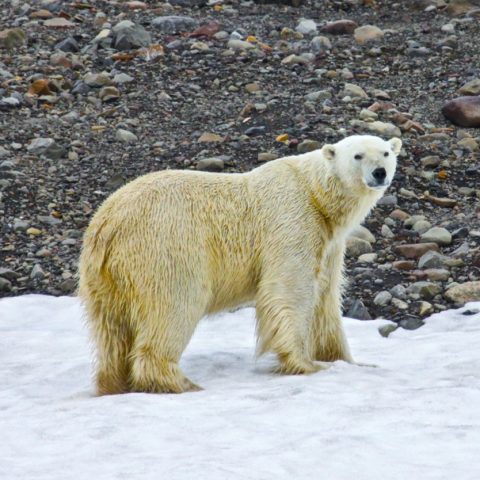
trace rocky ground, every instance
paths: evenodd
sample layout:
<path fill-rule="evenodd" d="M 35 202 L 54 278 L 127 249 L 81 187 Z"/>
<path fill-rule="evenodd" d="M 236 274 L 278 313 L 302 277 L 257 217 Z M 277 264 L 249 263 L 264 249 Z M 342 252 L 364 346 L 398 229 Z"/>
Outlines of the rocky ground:
<path fill-rule="evenodd" d="M 470 119 L 455 118 L 455 110 L 448 116 L 459 124 L 479 127 L 480 63 L 480 1 L 428 1 L 308 0 L 297 6 L 232 0 L 174 0 L 170 3 L 105 1 L 11 0 L 0 5 L 0 296 L 30 293 L 70 294 L 75 290 L 75 274 L 82 233 L 95 209 L 113 190 L 142 173 L 169 168 L 246 171 L 274 158 L 308 150 L 354 133 L 367 132 L 387 137 L 401 136 L 404 146 L 394 184 L 348 245 L 346 312 L 358 318 L 387 317 L 410 329 L 421 325 L 423 316 L 480 297 L 480 128 L 457 127 L 441 113 L 447 101 L 468 95 Z"/>

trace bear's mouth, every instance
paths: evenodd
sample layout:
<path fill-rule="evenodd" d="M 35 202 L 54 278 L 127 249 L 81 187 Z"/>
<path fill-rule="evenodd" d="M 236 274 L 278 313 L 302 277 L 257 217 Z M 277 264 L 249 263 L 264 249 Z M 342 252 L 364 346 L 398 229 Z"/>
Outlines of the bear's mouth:
<path fill-rule="evenodd" d="M 368 187 L 369 188 L 375 190 L 383 190 L 387 188 L 390 184 L 390 181 L 386 180 L 380 183 L 376 181 L 367 181 L 366 184 Z"/>

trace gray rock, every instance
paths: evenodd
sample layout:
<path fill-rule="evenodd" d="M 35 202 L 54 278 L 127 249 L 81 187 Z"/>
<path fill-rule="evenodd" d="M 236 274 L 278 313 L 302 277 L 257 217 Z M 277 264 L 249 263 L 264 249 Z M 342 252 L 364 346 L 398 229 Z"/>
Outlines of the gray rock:
<path fill-rule="evenodd" d="M 447 259 L 449 258 L 445 256 L 438 252 L 432 251 L 428 251 L 420 257 L 418 263 L 418 267 L 422 269 L 431 268 L 439 268 L 444 266 Z"/>
<path fill-rule="evenodd" d="M 215 157 L 212 157 L 208 158 L 200 159 L 197 164 L 196 168 L 199 170 L 217 172 L 224 170 L 224 160 L 220 158 Z"/>
<path fill-rule="evenodd" d="M 432 226 L 431 223 L 425 220 L 420 220 L 416 222 L 413 225 L 412 229 L 422 235 L 423 234 L 427 232 Z"/>
<path fill-rule="evenodd" d="M 78 94 L 82 95 L 86 94 L 91 90 L 89 86 L 84 82 L 80 80 L 76 82 L 75 82 L 74 86 L 72 90 L 72 94 Z"/>
<path fill-rule="evenodd" d="M 315 21 L 310 19 L 301 19 L 299 23 L 296 28 L 296 31 L 304 35 L 308 35 L 313 34 L 317 31 L 317 26 Z"/>
<path fill-rule="evenodd" d="M 52 226 L 58 225 L 62 223 L 62 220 L 49 215 L 48 216 L 44 216 L 38 215 L 40 216 L 37 216 L 38 221 L 44 224 Z"/>
<path fill-rule="evenodd" d="M 411 57 L 425 57 L 430 55 L 431 54 L 431 50 L 427 48 L 415 43 L 410 46 L 406 49 L 406 54 Z"/>
<path fill-rule="evenodd" d="M 403 328 L 407 330 L 415 330 L 419 328 L 425 324 L 425 323 L 421 318 L 410 316 L 405 317 L 407 318 L 403 318 L 399 321 L 399 325 Z"/>
<path fill-rule="evenodd" d="M 182 32 L 186 32 L 194 30 L 198 26 L 198 22 L 193 18 L 185 16 L 161 16 L 153 19 L 152 24 L 156 29 L 163 33 L 168 34 L 176 34 Z"/>
<path fill-rule="evenodd" d="M 55 45 L 55 48 L 62 51 L 74 53 L 79 51 L 80 49 L 78 42 L 72 37 L 70 36 Z"/>
<path fill-rule="evenodd" d="M 317 141 L 307 139 L 307 140 L 302 141 L 297 147 L 297 152 L 300 154 L 305 153 L 319 149 L 323 146 L 321 143 Z"/>
<path fill-rule="evenodd" d="M 468 82 L 461 87 L 458 91 L 459 94 L 464 95 L 480 95 L 480 78 L 476 78 Z"/>
<path fill-rule="evenodd" d="M 332 94 L 330 90 L 320 90 L 318 91 L 311 92 L 307 94 L 306 94 L 304 98 L 308 101 L 311 102 L 316 102 L 321 101 L 332 98 Z"/>
<path fill-rule="evenodd" d="M 413 225 L 413 230 L 421 235 L 422 235 L 427 232 L 432 228 L 432 224 L 429 221 L 425 220 L 420 220 Z"/>
<path fill-rule="evenodd" d="M 18 219 L 14 219 L 14 223 L 13 226 L 14 230 L 19 231 L 25 231 L 29 226 L 29 222 L 24 220 Z"/>
<path fill-rule="evenodd" d="M 138 137 L 133 133 L 127 130 L 123 129 L 117 129 L 116 134 L 116 139 L 126 143 L 134 143 L 138 141 Z"/>
<path fill-rule="evenodd" d="M 116 84 L 121 84 L 128 83 L 134 81 L 134 78 L 129 75 L 124 73 L 121 73 L 114 76 L 113 81 Z"/>
<path fill-rule="evenodd" d="M 372 122 L 366 122 L 366 129 L 378 135 L 388 137 L 386 138 L 395 137 L 401 137 L 401 130 L 393 124 L 379 121 Z"/>
<path fill-rule="evenodd" d="M 74 278 L 70 278 L 61 282 L 58 286 L 59 290 L 64 293 L 70 293 L 74 292 L 77 286 L 77 282 Z"/>
<path fill-rule="evenodd" d="M 362 263 L 373 263 L 377 260 L 378 256 L 378 254 L 374 253 L 365 253 L 367 254 L 363 254 L 358 257 L 358 261 Z"/>
<path fill-rule="evenodd" d="M 20 274 L 8 268 L 0 267 L 0 277 L 4 278 L 11 281 L 15 280 L 21 276 Z"/>
<path fill-rule="evenodd" d="M 391 229 L 385 224 L 383 224 L 381 228 L 381 233 L 384 238 L 391 239 L 395 237 L 395 236 Z"/>
<path fill-rule="evenodd" d="M 398 298 L 396 299 L 404 300 L 407 298 L 407 294 L 406 289 L 403 285 L 398 284 L 391 288 L 389 292 L 391 293 L 393 297 Z"/>
<path fill-rule="evenodd" d="M 14 75 L 0 66 L 0 79 L 9 79 L 14 78 Z"/>
<path fill-rule="evenodd" d="M 434 283 L 426 281 L 420 281 L 412 284 L 407 288 L 407 293 L 410 294 L 418 295 L 422 298 L 429 299 L 442 292 L 442 288 L 440 286 Z"/>
<path fill-rule="evenodd" d="M 435 243 L 439 245 L 447 245 L 451 244 L 452 240 L 452 236 L 449 231 L 442 227 L 433 227 L 421 235 L 421 243 Z"/>
<path fill-rule="evenodd" d="M 30 278 L 40 280 L 46 277 L 45 273 L 42 268 L 39 264 L 35 264 L 31 271 L 30 276 Z"/>
<path fill-rule="evenodd" d="M 376 205 L 393 206 L 394 206 L 398 204 L 398 200 L 396 195 L 385 195 L 379 199 Z"/>
<path fill-rule="evenodd" d="M 368 310 L 360 299 L 355 299 L 352 304 L 345 316 L 351 318 L 362 320 L 371 320 L 372 318 Z"/>
<path fill-rule="evenodd" d="M 43 153 L 46 157 L 55 160 L 65 157 L 66 152 L 64 148 L 55 142 L 46 149 Z"/>
<path fill-rule="evenodd" d="M 386 338 L 392 333 L 399 328 L 399 326 L 393 323 L 389 323 L 391 324 L 384 325 L 380 327 L 379 328 L 378 330 L 381 336 Z"/>
<path fill-rule="evenodd" d="M 354 237 L 359 238 L 366 241 L 370 243 L 375 243 L 375 238 L 373 234 L 365 227 L 363 225 L 359 225 L 351 231 L 350 236 L 350 237 Z"/>
<path fill-rule="evenodd" d="M 318 54 L 326 52 L 331 50 L 332 46 L 330 41 L 328 37 L 322 36 L 316 36 L 311 40 L 310 45 L 310 49 L 311 49 L 313 53 Z"/>
<path fill-rule="evenodd" d="M 128 50 L 147 46 L 152 43 L 151 35 L 144 27 L 128 20 L 123 20 L 114 26 L 112 30 L 113 32 L 113 47 L 118 50 Z"/>
<path fill-rule="evenodd" d="M 7 279 L 3 277 L 0 277 L 0 292 L 7 292 L 11 291 L 12 287 L 12 283 Z"/>
<path fill-rule="evenodd" d="M 371 244 L 367 241 L 356 237 L 351 237 L 347 239 L 347 245 L 346 252 L 347 256 L 351 257 L 356 258 L 363 254 L 372 252 L 372 248 Z"/>
<path fill-rule="evenodd" d="M 0 99 L 0 108 L 8 109 L 11 108 L 18 107 L 21 105 L 21 101 L 19 99 L 12 96 L 11 96 Z"/>
<path fill-rule="evenodd" d="M 399 310 L 408 310 L 409 306 L 410 305 L 406 302 L 398 298 L 392 298 L 391 302 L 393 306 Z"/>
<path fill-rule="evenodd" d="M 368 98 L 368 95 L 363 88 L 357 85 L 349 83 L 345 83 L 344 89 L 342 93 L 342 95 L 347 95 L 353 97 Z"/>
<path fill-rule="evenodd" d="M 40 154 L 44 153 L 47 148 L 51 147 L 55 143 L 54 139 L 50 138 L 36 138 L 32 140 L 31 140 L 28 146 L 27 147 L 27 151 L 33 154 Z"/>
<path fill-rule="evenodd" d="M 386 291 L 380 291 L 375 297 L 373 301 L 375 305 L 380 306 L 385 306 L 389 304 L 392 299 L 392 295 L 390 292 Z"/>
<path fill-rule="evenodd" d="M 26 42 L 27 36 L 24 30 L 20 28 L 13 28 L 0 31 L 0 49 L 13 50 L 22 45 Z"/>

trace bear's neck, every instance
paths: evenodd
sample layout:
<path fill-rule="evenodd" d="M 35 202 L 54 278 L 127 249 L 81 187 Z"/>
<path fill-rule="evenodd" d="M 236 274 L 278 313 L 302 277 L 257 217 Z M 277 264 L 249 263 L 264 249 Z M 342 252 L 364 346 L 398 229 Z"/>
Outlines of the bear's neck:
<path fill-rule="evenodd" d="M 323 164 L 321 169 L 311 173 L 306 180 L 308 187 L 309 200 L 322 218 L 324 223 L 329 226 L 332 233 L 337 235 L 341 233 L 346 235 L 363 221 L 383 193 L 380 191 L 373 191 L 365 187 L 358 190 L 348 190 L 339 178 L 333 174 L 327 165 Z"/>

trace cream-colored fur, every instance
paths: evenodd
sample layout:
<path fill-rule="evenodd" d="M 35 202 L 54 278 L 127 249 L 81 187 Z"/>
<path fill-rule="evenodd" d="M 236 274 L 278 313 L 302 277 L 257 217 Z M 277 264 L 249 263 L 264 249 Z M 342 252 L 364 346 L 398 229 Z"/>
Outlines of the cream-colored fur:
<path fill-rule="evenodd" d="M 280 372 L 292 374 L 312 373 L 322 368 L 317 361 L 352 360 L 341 324 L 342 269 L 346 235 L 359 224 L 383 193 L 393 175 L 401 143 L 397 138 L 387 142 L 372 136 L 353 136 L 314 152 L 273 161 L 245 174 L 218 174 L 188 171 L 167 171 L 148 174 L 133 181 L 110 196 L 94 216 L 85 234 L 81 257 L 79 294 L 84 303 L 97 351 L 97 388 L 99 395 L 133 391 L 152 392 L 183 392 L 199 388 L 182 374 L 178 362 L 200 319 L 205 315 L 227 309 L 252 300 L 256 302 L 259 354 L 271 350 L 278 355 Z M 371 187 L 372 170 L 383 166 L 387 172 L 386 185 Z"/>

